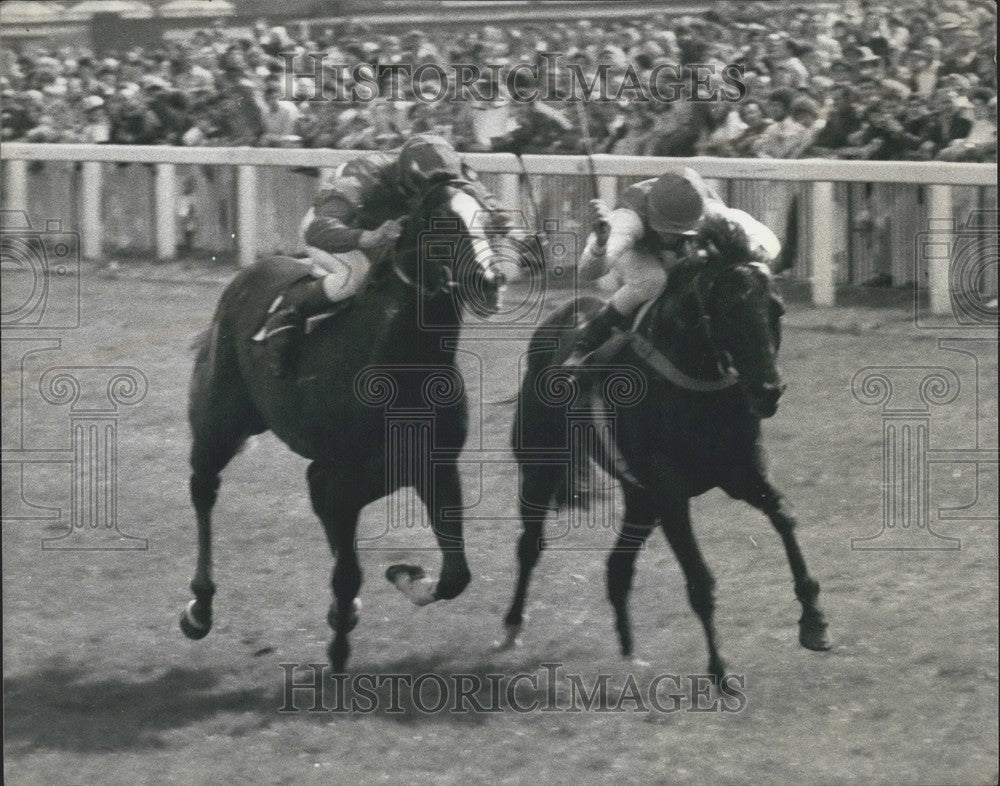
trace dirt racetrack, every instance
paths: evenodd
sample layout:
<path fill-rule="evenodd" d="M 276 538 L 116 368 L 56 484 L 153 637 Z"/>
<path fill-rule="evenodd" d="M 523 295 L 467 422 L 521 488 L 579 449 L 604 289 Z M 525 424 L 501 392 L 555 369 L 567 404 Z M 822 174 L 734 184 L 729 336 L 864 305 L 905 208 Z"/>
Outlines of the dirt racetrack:
<path fill-rule="evenodd" d="M 387 527 L 384 503 L 368 507 L 361 522 L 364 609 L 353 639 L 353 674 L 548 675 L 555 663 L 562 678 L 536 690 L 524 679 L 520 697 L 557 710 L 425 713 L 406 696 L 395 713 L 383 687 L 373 712 L 313 711 L 305 694 L 285 713 L 285 665 L 325 661 L 331 556 L 305 493 L 305 462 L 265 435 L 226 471 L 215 516 L 216 628 L 199 643 L 183 639 L 177 624 L 194 566 L 195 522 L 188 501 L 186 394 L 192 336 L 207 324 L 227 273 L 140 264 L 116 273 L 84 269 L 79 328 L 4 331 L 4 492 L 3 572 L 5 782 L 9 784 L 437 783 L 580 782 L 954 784 L 997 783 L 997 572 L 996 465 L 963 457 L 962 450 L 996 444 L 996 350 L 972 331 L 915 328 L 906 303 L 883 300 L 820 312 L 791 297 L 781 358 L 790 389 L 764 431 L 774 480 L 799 511 L 802 547 L 822 590 L 835 647 L 825 654 L 802 650 L 796 641 L 798 610 L 780 541 L 762 516 L 714 491 L 694 502 L 694 527 L 717 580 L 717 626 L 731 670 L 745 680 L 739 712 L 697 711 L 689 689 L 708 662 L 701 629 L 689 607 L 677 565 L 662 536 L 654 535 L 640 559 L 631 605 L 638 650 L 650 666 L 630 666 L 618 656 L 603 574 L 611 527 L 552 525 L 555 542 L 536 570 L 522 648 L 504 654 L 491 651 L 513 586 L 517 484 L 512 462 L 465 466 L 466 536 L 474 583 L 456 600 L 416 610 L 381 577 L 387 565 L 400 561 L 439 565 L 426 522 Z M 53 366 L 135 366 L 149 383 L 144 398 L 117 408 L 117 520 L 122 533 L 147 540 L 145 550 L 121 548 L 136 542 L 80 540 L 66 549 L 71 505 L 70 406 L 39 397 L 40 377 Z M 935 536 L 915 529 L 855 550 L 851 539 L 877 535 L 882 523 L 884 412 L 852 395 L 852 378 L 863 367 L 889 367 L 898 394 L 929 366 L 950 369 L 961 388 L 950 401 L 930 405 L 929 512 Z M 468 340 L 462 358 L 475 423 L 481 418 L 483 449 L 504 454 L 512 409 L 486 403 L 512 394 L 523 343 Z M 623 701 L 622 712 L 566 711 L 572 674 L 588 685 L 608 673 L 612 697 L 619 696 L 629 672 L 644 687 L 658 674 L 678 675 L 682 697 L 672 713 Z M 944 546 L 959 538 L 958 549 L 912 550 L 914 545 Z"/>

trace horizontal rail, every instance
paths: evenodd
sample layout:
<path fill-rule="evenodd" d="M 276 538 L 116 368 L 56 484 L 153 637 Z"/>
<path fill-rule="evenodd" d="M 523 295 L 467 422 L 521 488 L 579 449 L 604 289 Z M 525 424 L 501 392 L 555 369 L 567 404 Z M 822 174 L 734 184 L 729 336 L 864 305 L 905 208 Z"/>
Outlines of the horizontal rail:
<path fill-rule="evenodd" d="M 997 174 L 995 164 L 937 162 L 832 160 L 826 159 L 756 159 L 705 157 L 673 158 L 597 154 L 592 157 L 593 171 L 585 155 L 532 155 L 516 156 L 510 153 L 465 153 L 462 158 L 483 173 L 555 175 L 590 175 L 592 170 L 598 177 L 654 176 L 677 166 L 690 166 L 706 178 L 807 182 L 851 182 L 970 186 L 997 186 Z M 7 142 L 0 147 L 0 158 L 14 160 L 119 162 L 250 166 L 335 167 L 366 151 L 299 148 L 140 146 Z"/>

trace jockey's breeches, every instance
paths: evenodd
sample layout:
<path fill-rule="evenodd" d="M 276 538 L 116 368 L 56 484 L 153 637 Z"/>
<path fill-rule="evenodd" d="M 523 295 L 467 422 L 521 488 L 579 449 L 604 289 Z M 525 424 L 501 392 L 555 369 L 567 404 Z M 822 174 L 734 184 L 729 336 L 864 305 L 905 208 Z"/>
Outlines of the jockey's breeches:
<path fill-rule="evenodd" d="M 306 250 L 312 262 L 311 274 L 318 279 L 321 279 L 324 292 L 330 301 L 334 302 L 344 300 L 357 294 L 361 289 L 370 272 L 372 265 L 366 254 L 361 250 L 332 254 L 315 247 L 307 246 Z"/>

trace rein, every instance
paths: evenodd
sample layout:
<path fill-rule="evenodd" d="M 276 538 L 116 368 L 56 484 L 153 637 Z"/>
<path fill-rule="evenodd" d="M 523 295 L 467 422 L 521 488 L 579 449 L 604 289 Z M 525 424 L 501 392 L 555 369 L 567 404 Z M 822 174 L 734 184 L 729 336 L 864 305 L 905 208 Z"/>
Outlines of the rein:
<path fill-rule="evenodd" d="M 709 282 L 706 292 L 702 293 L 702 278 L 706 272 L 703 266 L 695 275 L 693 287 L 698 307 L 698 324 L 701 334 L 711 349 L 718 366 L 722 372 L 721 378 L 714 380 L 706 380 L 691 376 L 679 368 L 645 336 L 639 332 L 640 325 L 652 309 L 657 298 L 655 298 L 642 307 L 634 323 L 629 342 L 636 355 L 661 377 L 679 388 L 694 392 L 716 392 L 728 389 L 738 384 L 739 378 L 737 373 L 723 363 L 711 335 L 711 320 L 706 311 L 705 304 L 714 282 Z"/>
<path fill-rule="evenodd" d="M 391 265 L 392 271 L 403 284 L 416 290 L 421 296 L 425 298 L 446 293 L 458 286 L 458 282 L 451 280 L 451 269 L 445 266 L 448 273 L 445 281 L 437 286 L 431 287 L 411 277 L 400 265 L 402 242 L 405 235 L 401 235 L 399 242 L 393 251 L 393 259 Z M 411 213 L 404 219 L 408 222 L 412 221 L 414 214 L 423 212 L 423 208 L 431 201 L 432 196 L 444 187 L 455 187 L 468 193 L 467 188 L 474 185 L 472 181 L 459 178 L 438 181 L 414 197 L 411 201 Z"/>

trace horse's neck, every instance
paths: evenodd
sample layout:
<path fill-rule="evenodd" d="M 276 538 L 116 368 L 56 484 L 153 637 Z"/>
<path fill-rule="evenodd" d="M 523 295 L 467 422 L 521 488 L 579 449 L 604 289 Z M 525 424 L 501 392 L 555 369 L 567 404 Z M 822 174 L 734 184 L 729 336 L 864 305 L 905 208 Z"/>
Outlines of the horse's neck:
<path fill-rule="evenodd" d="M 718 364 L 704 330 L 700 325 L 688 326 L 681 326 L 678 321 L 672 318 L 672 309 L 680 306 L 669 301 L 674 298 L 681 298 L 684 293 L 669 287 L 643 320 L 645 324 L 639 328 L 665 356 L 679 369 L 692 377 L 702 379 L 713 379 L 719 377 Z"/>
<path fill-rule="evenodd" d="M 454 361 L 460 325 L 454 314 L 454 309 L 447 306 L 446 297 L 429 298 L 422 301 L 417 291 L 394 275 L 390 284 L 384 304 L 387 320 L 384 327 L 382 343 L 386 354 L 396 364 L 435 365 L 448 364 Z"/>

